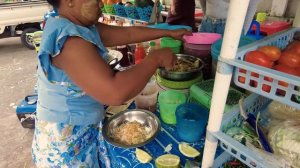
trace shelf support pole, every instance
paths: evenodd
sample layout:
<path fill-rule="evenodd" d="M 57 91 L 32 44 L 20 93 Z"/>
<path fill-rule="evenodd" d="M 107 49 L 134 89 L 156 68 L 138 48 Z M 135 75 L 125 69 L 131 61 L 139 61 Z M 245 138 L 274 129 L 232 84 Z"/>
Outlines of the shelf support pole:
<path fill-rule="evenodd" d="M 207 136 L 205 141 L 204 156 L 203 154 L 202 168 L 208 168 L 212 167 L 216 150 L 218 143 L 217 139 L 210 134 L 219 131 L 221 124 L 224 110 L 232 76 L 232 67 L 227 64 L 219 62 L 215 78 L 215 82 L 213 92 L 211 105 L 209 119 L 207 129 Z M 225 28 L 225 32 L 220 55 L 223 58 L 234 59 L 237 51 L 239 42 L 243 27 L 244 22 L 247 12 L 248 7 L 250 0 L 231 0 L 229 7 L 228 15 Z"/>

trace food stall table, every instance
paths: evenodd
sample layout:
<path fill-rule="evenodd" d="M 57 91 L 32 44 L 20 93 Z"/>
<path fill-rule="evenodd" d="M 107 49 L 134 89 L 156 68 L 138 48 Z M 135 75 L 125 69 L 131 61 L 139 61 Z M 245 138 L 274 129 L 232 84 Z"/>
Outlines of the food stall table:
<path fill-rule="evenodd" d="M 181 166 L 185 165 L 187 159 L 193 161 L 195 158 L 189 158 L 183 155 L 179 150 L 179 144 L 182 142 L 178 136 L 176 131 L 176 127 L 174 125 L 170 125 L 166 124 L 161 121 L 161 130 L 157 137 L 151 142 L 139 148 L 145 151 L 150 154 L 152 158 L 151 162 L 145 164 L 141 163 L 137 160 L 135 152 L 135 148 L 130 149 L 120 148 L 112 145 L 108 143 L 105 143 L 110 161 L 112 167 L 123 167 L 128 168 L 126 167 L 139 168 L 155 168 L 155 159 L 162 155 L 167 154 L 172 154 L 176 155 L 180 157 L 180 162 Z M 202 153 L 204 145 L 205 135 L 204 133 L 200 141 L 193 143 L 188 144 L 193 147 Z M 135 107 L 134 102 L 128 109 L 134 109 Z M 217 153 L 216 157 L 222 152 L 220 148 Z M 155 113 L 159 118 L 159 109 Z M 196 160 L 199 162 L 198 157 Z"/>

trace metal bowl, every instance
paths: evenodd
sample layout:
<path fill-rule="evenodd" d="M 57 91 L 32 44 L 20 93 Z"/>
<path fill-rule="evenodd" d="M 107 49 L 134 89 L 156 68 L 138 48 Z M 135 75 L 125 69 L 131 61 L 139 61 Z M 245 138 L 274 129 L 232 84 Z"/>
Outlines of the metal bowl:
<path fill-rule="evenodd" d="M 104 139 L 109 143 L 115 146 L 123 148 L 133 148 L 142 146 L 152 141 L 158 134 L 160 130 L 161 125 L 159 120 L 157 116 L 153 113 L 149 111 L 140 109 L 132 109 L 134 110 L 129 110 L 121 112 L 116 114 L 110 118 L 105 122 L 104 123 L 102 130 Z M 149 134 L 153 135 L 150 137 L 145 141 L 138 144 L 130 145 L 122 144 L 118 142 L 117 142 L 112 138 L 112 134 L 115 128 L 119 127 L 122 124 L 126 122 L 134 122 L 132 121 L 136 121 L 138 122 L 144 126 L 146 126 Z"/>
<path fill-rule="evenodd" d="M 199 58 L 194 56 L 182 54 L 176 54 L 178 60 L 179 59 L 185 59 L 191 62 L 198 60 L 200 61 L 200 63 L 199 67 L 191 71 L 183 72 L 181 72 L 169 71 L 164 68 L 159 68 L 158 72 L 158 76 L 159 75 L 164 78 L 169 80 L 176 81 L 186 81 L 194 79 L 198 76 L 201 75 L 204 65 L 203 61 Z"/>
<path fill-rule="evenodd" d="M 109 50 L 108 55 L 108 64 L 111 65 L 109 66 L 113 68 L 117 66 L 120 62 L 123 57 L 122 53 L 116 50 Z"/>

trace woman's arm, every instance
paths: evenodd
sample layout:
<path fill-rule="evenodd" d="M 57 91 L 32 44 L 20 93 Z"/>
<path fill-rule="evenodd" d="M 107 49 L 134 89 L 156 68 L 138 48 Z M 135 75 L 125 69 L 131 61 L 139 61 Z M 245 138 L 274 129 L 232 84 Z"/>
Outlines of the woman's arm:
<path fill-rule="evenodd" d="M 155 72 L 158 67 L 162 67 L 171 68 L 176 58 L 172 53 L 170 49 L 162 49 L 153 51 L 139 64 L 128 70 L 115 73 L 104 60 L 100 57 L 96 46 L 78 37 L 69 37 L 65 43 L 62 52 L 56 57 L 53 60 L 54 65 L 64 70 L 73 81 L 84 91 L 98 101 L 104 104 L 113 105 L 119 105 L 132 98 L 142 91 L 150 78 Z"/>
<path fill-rule="evenodd" d="M 188 31 L 184 29 L 176 30 L 166 30 L 149 28 L 140 26 L 122 27 L 116 26 L 112 26 L 101 23 L 97 23 L 97 27 L 103 43 L 106 47 L 109 47 L 122 45 L 141 42 L 148 41 L 155 39 L 156 39 L 167 36 L 177 39 L 181 40 L 184 34 L 185 35 L 191 35 L 191 32 Z"/>

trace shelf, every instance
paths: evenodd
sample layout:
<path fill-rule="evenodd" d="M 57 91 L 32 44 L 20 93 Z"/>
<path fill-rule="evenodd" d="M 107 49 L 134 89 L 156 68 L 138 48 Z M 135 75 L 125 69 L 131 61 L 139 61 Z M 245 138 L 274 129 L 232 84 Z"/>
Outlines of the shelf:
<path fill-rule="evenodd" d="M 267 162 L 265 157 L 260 155 L 260 154 L 253 151 L 247 147 L 221 131 L 217 131 L 219 132 L 210 133 L 219 140 L 221 148 L 225 150 L 227 152 L 234 157 L 238 159 L 245 164 L 252 168 L 267 168 L 274 167 Z M 265 112 L 266 105 L 270 103 L 271 100 L 262 96 L 260 96 L 256 94 L 251 95 L 245 99 L 244 106 L 246 111 L 250 112 L 256 115 L 259 111 L 261 112 Z M 242 120 L 239 114 L 239 108 L 237 107 L 230 112 L 231 113 L 226 113 L 223 118 L 222 126 L 223 130 L 226 130 L 234 126 L 238 126 L 241 122 Z"/>
<path fill-rule="evenodd" d="M 243 0 L 231 0 L 227 18 L 223 43 L 217 69 L 210 113 L 205 146 L 202 164 L 202 168 L 210 168 L 213 164 L 213 159 L 218 143 L 221 142 L 221 147 L 233 156 L 249 166 L 254 168 L 277 167 L 269 164 L 274 164 L 274 162 L 267 162 L 266 158 L 261 156 L 258 152 L 247 147 L 220 131 L 220 126 L 223 130 L 238 123 L 240 120 L 238 109 L 232 111 L 223 115 L 225 105 L 229 87 L 232 79 L 237 86 L 261 95 L 254 99 L 246 100 L 246 103 L 254 104 L 245 106 L 250 112 L 264 109 L 263 105 L 268 104 L 262 102 L 272 99 L 296 108 L 300 110 L 300 102 L 294 99 L 300 99 L 300 78 L 298 77 L 276 71 L 245 62 L 243 61 L 245 54 L 249 51 L 256 50 L 259 46 L 272 45 L 284 49 L 293 39 L 294 33 L 300 32 L 299 23 L 297 28 L 293 28 L 289 30 L 272 35 L 254 43 L 241 48 L 237 51 L 239 39 L 243 30 L 245 20 L 252 20 L 252 16 L 247 16 L 247 14 L 251 15 L 256 8 L 257 1 Z M 297 14 L 300 10 L 300 4 L 299 2 L 297 12 Z M 300 15 L 296 15 L 295 21 L 297 20 Z M 261 99 L 262 103 L 259 102 Z"/>
<path fill-rule="evenodd" d="M 275 34 L 266 38 L 255 42 L 239 49 L 235 59 L 225 59 L 220 57 L 218 61 L 234 66 L 234 74 L 233 79 L 235 84 L 240 87 L 250 91 L 283 103 L 296 108 L 300 109 L 300 102 L 296 100 L 296 97 L 300 97 L 300 79 L 299 77 L 280 72 L 275 70 L 266 68 L 253 64 L 243 61 L 245 56 L 248 51 L 252 51 L 256 49 L 261 46 L 271 45 L 276 46 L 282 49 L 286 48 L 288 44 L 292 41 L 295 33 L 300 32 L 300 28 L 293 28 L 288 30 Z M 255 87 L 250 83 L 257 82 L 257 86 Z M 254 76 L 252 72 L 259 74 L 259 76 Z M 263 89 L 267 86 L 270 89 Z M 270 78 L 267 81 L 266 78 Z M 285 83 L 283 86 L 283 82 Z"/>
<path fill-rule="evenodd" d="M 260 46 L 273 45 L 282 49 L 286 48 L 289 43 L 293 41 L 293 37 L 296 32 L 300 32 L 300 28 L 294 28 L 278 33 L 261 40 L 255 42 L 239 49 L 235 59 L 225 59 L 220 57 L 218 61 L 234 67 L 233 73 L 233 80 L 236 85 L 249 91 L 256 93 L 247 98 L 245 102 L 245 107 L 246 111 L 251 112 L 255 114 L 259 111 L 264 112 L 266 106 L 271 100 L 275 100 L 293 107 L 300 109 L 300 102 L 293 100 L 294 96 L 300 96 L 300 78 L 277 71 L 259 66 L 243 61 L 247 52 L 255 50 Z M 266 158 L 235 140 L 221 131 L 209 132 L 220 141 L 220 146 L 227 152 L 252 168 L 265 168 L 274 167 L 274 165 L 270 165 L 270 163 L 266 161 Z M 237 125 L 241 120 L 238 106 L 230 112 L 225 114 L 222 121 L 222 130 L 225 130 L 230 127 Z M 263 86 L 265 86 L 268 85 L 272 88 L 269 91 L 263 90 Z M 257 82 L 257 88 L 250 85 L 251 81 Z M 283 86 L 279 84 L 279 81 L 283 81 L 287 83 L 288 86 Z M 264 77 L 271 77 L 273 81 L 266 81 Z M 284 91 L 285 95 L 278 94 L 278 90 Z M 252 76 L 253 72 L 259 74 L 259 77 Z M 244 80 L 240 80 L 240 78 L 244 78 Z"/>

